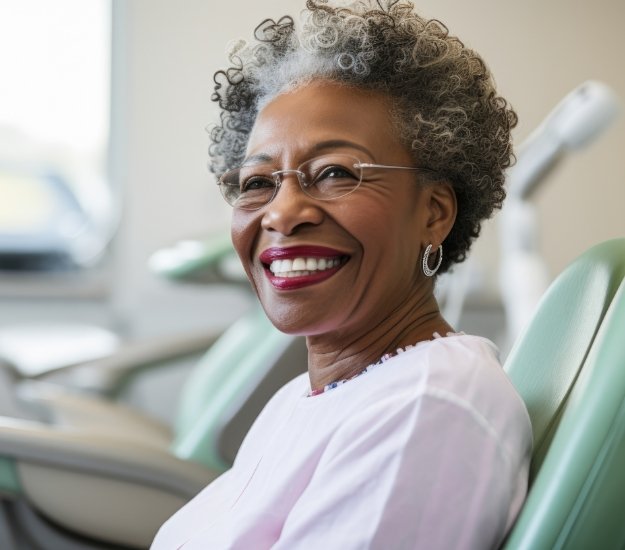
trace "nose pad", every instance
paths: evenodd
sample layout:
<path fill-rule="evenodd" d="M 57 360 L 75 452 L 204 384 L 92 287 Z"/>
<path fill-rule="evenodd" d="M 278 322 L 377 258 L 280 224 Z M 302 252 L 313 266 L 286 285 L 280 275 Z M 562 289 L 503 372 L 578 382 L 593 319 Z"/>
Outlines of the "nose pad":
<path fill-rule="evenodd" d="M 276 185 L 279 190 L 285 177 L 291 174 L 295 175 L 297 179 L 299 185 L 302 190 L 306 185 L 305 177 L 305 173 L 297 169 L 286 169 L 273 172 L 273 175 L 275 179 Z"/>
<path fill-rule="evenodd" d="M 275 173 L 277 190 L 273 200 L 266 206 L 261 223 L 262 228 L 269 231 L 277 231 L 285 235 L 289 235 L 295 232 L 299 226 L 307 224 L 317 225 L 323 221 L 324 214 L 318 201 L 308 196 L 303 190 L 305 183 L 304 174 L 297 170 L 284 170 Z"/>

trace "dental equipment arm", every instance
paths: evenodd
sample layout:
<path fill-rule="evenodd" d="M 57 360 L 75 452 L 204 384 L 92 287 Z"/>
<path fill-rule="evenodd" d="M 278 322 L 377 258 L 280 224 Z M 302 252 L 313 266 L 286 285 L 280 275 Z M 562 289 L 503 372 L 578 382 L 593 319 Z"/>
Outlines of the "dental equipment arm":
<path fill-rule="evenodd" d="M 587 81 L 568 94 L 551 112 L 520 146 L 516 163 L 507 173 L 508 198 L 529 199 L 548 171 L 554 167 L 563 157 L 566 152 L 583 149 L 603 133 L 619 114 L 619 104 L 617 96 L 609 87 L 602 83 L 594 81 Z"/>
<path fill-rule="evenodd" d="M 507 197 L 499 219 L 501 253 L 500 288 L 508 325 L 508 339 L 513 341 L 529 320 L 536 306 L 549 284 L 549 277 L 545 263 L 538 251 L 538 223 L 535 207 L 529 200 L 546 175 L 565 157 L 565 153 L 581 149 L 589 144 L 601 134 L 619 114 L 619 103 L 613 91 L 604 84 L 594 81 L 587 81 L 567 95 L 525 141 L 519 148 L 517 163 L 509 170 L 507 178 Z"/>

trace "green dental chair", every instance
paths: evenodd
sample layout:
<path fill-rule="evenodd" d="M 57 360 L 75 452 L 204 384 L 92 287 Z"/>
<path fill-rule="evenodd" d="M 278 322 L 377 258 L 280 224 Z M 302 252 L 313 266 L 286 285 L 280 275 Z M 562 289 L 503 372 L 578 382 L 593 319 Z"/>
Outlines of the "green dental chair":
<path fill-rule="evenodd" d="M 74 389 L 104 396 L 111 399 L 124 400 L 129 387 L 144 375 L 176 361 L 198 358 L 219 338 L 220 332 L 199 331 L 189 334 L 125 343 L 110 354 L 72 364 L 65 364 L 33 371 L 15 362 L 11 356 L 3 355 L 0 348 L 0 368 L 16 382 L 34 380 L 62 385 Z M 178 283 L 207 285 L 218 284 L 240 289 L 252 298 L 251 289 L 241 268 L 237 268 L 238 262 L 227 231 L 202 240 L 189 240 L 181 241 L 173 246 L 159 250 L 151 256 L 149 268 L 157 277 Z M 5 413 L 0 405 L 0 414 Z"/>
<path fill-rule="evenodd" d="M 131 409 L 106 400 L 76 394 L 39 392 L 36 403 L 50 411 L 60 410 L 55 423 L 0 417 L 0 516 L 3 509 L 7 525 L 5 536 L 15 538 L 14 546 L 0 544 L 0 548 L 55 549 L 146 548 L 162 522 L 231 464 L 244 435 L 264 404 L 277 388 L 307 367 L 302 358 L 305 353 L 305 341 L 278 332 L 260 318 L 245 317 L 227 330 L 211 348 L 187 381 L 175 429 L 171 431 Z M 63 423 L 63 414 L 70 418 Z"/>
<path fill-rule="evenodd" d="M 267 380 L 255 370 L 259 364 L 282 357 L 292 377 L 288 350 L 297 342 L 268 328 L 266 333 L 248 334 L 248 354 L 235 344 L 244 327 L 225 334 L 223 353 L 234 353 L 233 361 L 216 361 L 210 369 L 194 371 L 188 385 L 189 396 L 174 434 L 157 436 L 146 426 L 143 432 L 129 429 L 127 435 L 84 427 L 61 428 L 34 421 L 0 417 L 0 548 L 91 550 L 109 548 L 146 548 L 161 522 L 217 475 L 232 457 L 239 434 L 226 435 L 228 419 L 255 415 L 233 402 L 232 394 L 239 394 L 238 385 L 251 378 L 248 388 L 263 386 Z M 625 452 L 625 238 L 600 244 L 576 260 L 551 286 L 534 319 L 509 356 L 505 368 L 527 404 L 534 425 L 535 453 L 529 497 L 506 544 L 505 549 L 598 548 L 622 548 L 625 540 L 625 476 L 623 472 Z M 213 456 L 202 443 L 221 441 L 219 455 Z M 217 360 L 222 352 L 216 344 L 210 351 Z M 120 419 L 119 429 L 131 421 Z"/>
<path fill-rule="evenodd" d="M 616 239 L 596 246 L 577 259 L 554 283 L 543 298 L 533 319 L 508 356 L 505 369 L 528 407 L 534 431 L 534 448 L 528 497 L 504 548 L 508 550 L 598 549 L 607 550 L 625 549 L 625 239 Z"/>
<path fill-rule="evenodd" d="M 134 346 L 120 354 L 79 365 L 73 365 L 26 380 L 9 368 L 15 394 L 0 392 L 0 400 L 14 400 L 11 416 L 0 416 L 0 548 L 91 550 L 103 548 L 147 548 L 160 524 L 213 479 L 230 466 L 245 434 L 268 399 L 286 382 L 307 368 L 305 340 L 282 334 L 271 325 L 258 306 L 218 336 L 203 335 L 146 346 Z M 191 372 L 185 384 L 180 407 L 172 429 L 114 400 L 131 380 L 167 361 L 197 352 L 200 345 L 211 346 Z M 162 257 L 152 268 L 164 277 L 192 282 L 237 284 L 236 275 L 221 270 L 222 261 L 233 255 L 229 239 L 217 238 L 207 243 L 191 257 L 188 244 L 183 253 Z"/>

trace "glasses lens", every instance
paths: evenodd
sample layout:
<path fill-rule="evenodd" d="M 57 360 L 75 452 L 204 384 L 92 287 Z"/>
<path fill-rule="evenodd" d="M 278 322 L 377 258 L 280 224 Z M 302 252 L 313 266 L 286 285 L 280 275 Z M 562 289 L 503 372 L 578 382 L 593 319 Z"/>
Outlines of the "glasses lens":
<path fill-rule="evenodd" d="M 329 200 L 342 197 L 354 191 L 362 181 L 362 170 L 358 159 L 349 155 L 337 154 L 331 154 L 309 160 L 302 164 L 297 170 L 302 173 L 303 177 L 298 176 L 303 191 L 310 196 L 319 200 Z M 220 189 L 226 201 L 233 207 L 250 210 L 261 208 L 272 200 L 276 192 L 276 167 L 256 165 L 246 166 L 228 171 L 220 179 Z M 282 174 L 287 171 L 277 172 Z"/>
<path fill-rule="evenodd" d="M 342 197 L 354 191 L 360 185 L 362 173 L 359 160 L 348 155 L 334 154 L 312 159 L 302 164 L 299 170 L 305 174 L 305 181 L 302 185 L 303 190 L 310 196 L 322 200 L 327 200 Z"/>
<path fill-rule="evenodd" d="M 271 168 L 259 166 L 247 166 L 227 171 L 220 179 L 220 187 L 222 194 L 227 202 L 233 207 L 250 210 L 259 208 L 271 201 L 275 193 L 276 185 Z"/>

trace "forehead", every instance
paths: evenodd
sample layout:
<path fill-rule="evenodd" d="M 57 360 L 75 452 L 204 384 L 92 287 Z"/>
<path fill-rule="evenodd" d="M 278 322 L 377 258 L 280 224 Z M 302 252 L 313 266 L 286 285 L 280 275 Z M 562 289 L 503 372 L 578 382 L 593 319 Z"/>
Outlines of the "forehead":
<path fill-rule="evenodd" d="M 314 150 L 318 143 L 344 141 L 351 142 L 370 152 L 370 156 L 375 160 L 386 157 L 391 150 L 401 148 L 400 140 L 391 122 L 389 99 L 383 94 L 323 81 L 304 85 L 292 91 L 283 93 L 272 100 L 260 111 L 248 140 L 247 156 L 265 155 L 271 158 L 301 159 Z"/>

